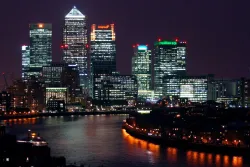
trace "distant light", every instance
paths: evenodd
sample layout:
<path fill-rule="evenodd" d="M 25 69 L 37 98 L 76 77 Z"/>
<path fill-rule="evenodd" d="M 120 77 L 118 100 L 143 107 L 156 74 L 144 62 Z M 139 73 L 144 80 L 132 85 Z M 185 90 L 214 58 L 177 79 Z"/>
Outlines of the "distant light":
<path fill-rule="evenodd" d="M 133 48 L 135 48 L 135 45 L 133 45 Z"/>
<path fill-rule="evenodd" d="M 155 42 L 155 45 L 177 45 L 177 42 L 175 41 L 158 41 L 160 42 Z"/>
<path fill-rule="evenodd" d="M 45 26 L 43 24 L 39 24 L 38 26 L 39 28 L 43 28 Z"/>
<path fill-rule="evenodd" d="M 27 46 L 25 45 L 23 45 L 22 48 L 23 51 L 26 50 Z"/>
<path fill-rule="evenodd" d="M 158 39 L 159 43 L 161 40 L 159 37 Z"/>
<path fill-rule="evenodd" d="M 178 42 L 178 38 L 176 38 L 175 41 Z"/>
<path fill-rule="evenodd" d="M 147 50 L 149 48 L 145 45 L 138 45 L 138 50 Z"/>

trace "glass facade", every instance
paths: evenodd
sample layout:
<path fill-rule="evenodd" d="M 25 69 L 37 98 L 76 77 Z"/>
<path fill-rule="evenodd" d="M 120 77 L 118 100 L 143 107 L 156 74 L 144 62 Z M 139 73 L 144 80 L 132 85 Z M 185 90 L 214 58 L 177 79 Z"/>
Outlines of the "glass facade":
<path fill-rule="evenodd" d="M 39 77 L 41 74 L 42 67 L 48 65 L 52 62 L 52 25 L 50 24 L 39 23 L 37 24 L 30 24 L 30 61 L 29 76 L 32 75 Z"/>
<path fill-rule="evenodd" d="M 95 80 L 94 91 L 95 89 L 94 95 L 94 99 L 101 100 L 108 100 L 112 101 L 119 100 L 136 100 L 137 98 L 138 91 L 137 80 L 135 76 L 127 75 L 111 75 L 107 76 L 101 75 L 103 76 L 96 77 Z"/>
<path fill-rule="evenodd" d="M 203 102 L 208 100 L 208 76 L 164 76 L 163 79 L 163 95 L 166 96 L 177 96 L 181 98 L 189 98 L 187 99 L 193 102 Z"/>
<path fill-rule="evenodd" d="M 80 83 L 81 87 L 85 88 L 85 90 L 88 86 L 88 72 L 87 51 L 87 31 L 86 20 L 86 16 L 81 13 L 75 6 L 65 17 L 65 22 L 63 34 L 63 42 L 62 46 L 61 46 L 64 52 L 63 60 L 70 66 L 77 66 L 77 67 L 79 71 Z"/>
<path fill-rule="evenodd" d="M 154 47 L 155 56 L 154 59 L 154 86 L 155 94 L 160 97 L 163 95 L 162 92 L 162 88 L 163 88 L 162 84 L 162 80 L 165 75 L 179 75 L 184 76 L 186 73 L 186 42 L 172 41 L 163 41 L 159 40 L 158 42 L 155 42 Z"/>
<path fill-rule="evenodd" d="M 30 61 L 30 50 L 29 46 L 24 45 L 21 47 L 22 53 L 22 80 L 26 82 L 28 80 L 28 76 Z"/>
<path fill-rule="evenodd" d="M 67 64 L 61 63 L 51 63 L 51 65 L 47 66 L 43 66 L 42 71 L 42 76 L 44 80 L 45 85 L 49 87 L 50 86 L 52 87 L 56 86 L 60 86 L 62 85 L 61 81 L 62 71 L 65 69 L 63 68 L 67 68 Z"/>
<path fill-rule="evenodd" d="M 132 57 L 132 75 L 134 75 L 137 77 L 138 83 L 138 90 L 150 90 L 151 88 L 151 50 L 148 50 L 148 47 L 145 45 L 139 45 L 137 46 L 132 46 L 135 48 L 134 51 L 134 57 Z"/>
<path fill-rule="evenodd" d="M 95 77 L 99 77 L 101 75 L 110 75 L 115 72 L 116 72 L 116 44 L 115 42 L 116 38 L 114 28 L 114 24 L 100 25 L 93 24 L 91 28 L 91 43 L 90 47 L 91 61 L 91 86 L 95 85 L 94 80 L 95 82 Z M 92 89 L 92 93 L 96 91 Z"/>

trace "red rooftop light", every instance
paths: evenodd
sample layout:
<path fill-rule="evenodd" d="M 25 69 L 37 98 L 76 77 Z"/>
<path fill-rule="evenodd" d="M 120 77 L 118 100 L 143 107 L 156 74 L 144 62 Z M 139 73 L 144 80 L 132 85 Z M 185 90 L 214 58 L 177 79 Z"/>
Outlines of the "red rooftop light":
<path fill-rule="evenodd" d="M 161 40 L 161 38 L 158 38 L 159 43 Z"/>

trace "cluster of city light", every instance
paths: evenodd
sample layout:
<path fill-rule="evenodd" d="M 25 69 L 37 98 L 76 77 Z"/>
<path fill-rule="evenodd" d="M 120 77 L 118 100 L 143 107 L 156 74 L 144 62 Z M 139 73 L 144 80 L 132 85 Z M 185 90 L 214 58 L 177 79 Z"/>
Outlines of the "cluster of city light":
<path fill-rule="evenodd" d="M 189 140 L 193 142 L 193 143 L 202 144 L 200 143 L 207 144 L 216 144 L 220 143 L 220 145 L 235 146 L 241 147 L 241 145 L 245 144 L 239 139 L 232 139 L 230 140 L 226 138 L 214 138 L 211 136 L 206 136 L 196 135 L 191 131 L 190 130 L 190 134 L 184 134 L 180 133 L 181 131 L 181 129 L 177 128 L 173 128 L 173 132 L 166 133 L 168 138 L 173 138 L 177 139 L 178 138 L 184 140 Z M 125 125 L 129 128 L 140 133 L 150 136 L 154 136 L 161 137 L 160 129 L 151 129 L 141 128 L 137 126 L 128 124 L 125 120 Z M 180 117 L 179 113 L 178 115 L 177 113 L 176 117 Z M 223 134 L 221 131 L 220 134 Z"/>

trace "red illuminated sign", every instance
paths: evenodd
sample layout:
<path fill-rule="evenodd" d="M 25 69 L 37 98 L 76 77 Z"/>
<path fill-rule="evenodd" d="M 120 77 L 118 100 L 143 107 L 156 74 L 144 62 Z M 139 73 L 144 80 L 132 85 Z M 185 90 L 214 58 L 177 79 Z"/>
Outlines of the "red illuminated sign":
<path fill-rule="evenodd" d="M 99 29 L 107 29 L 111 26 L 109 25 L 101 25 L 103 26 L 98 26 Z"/>

